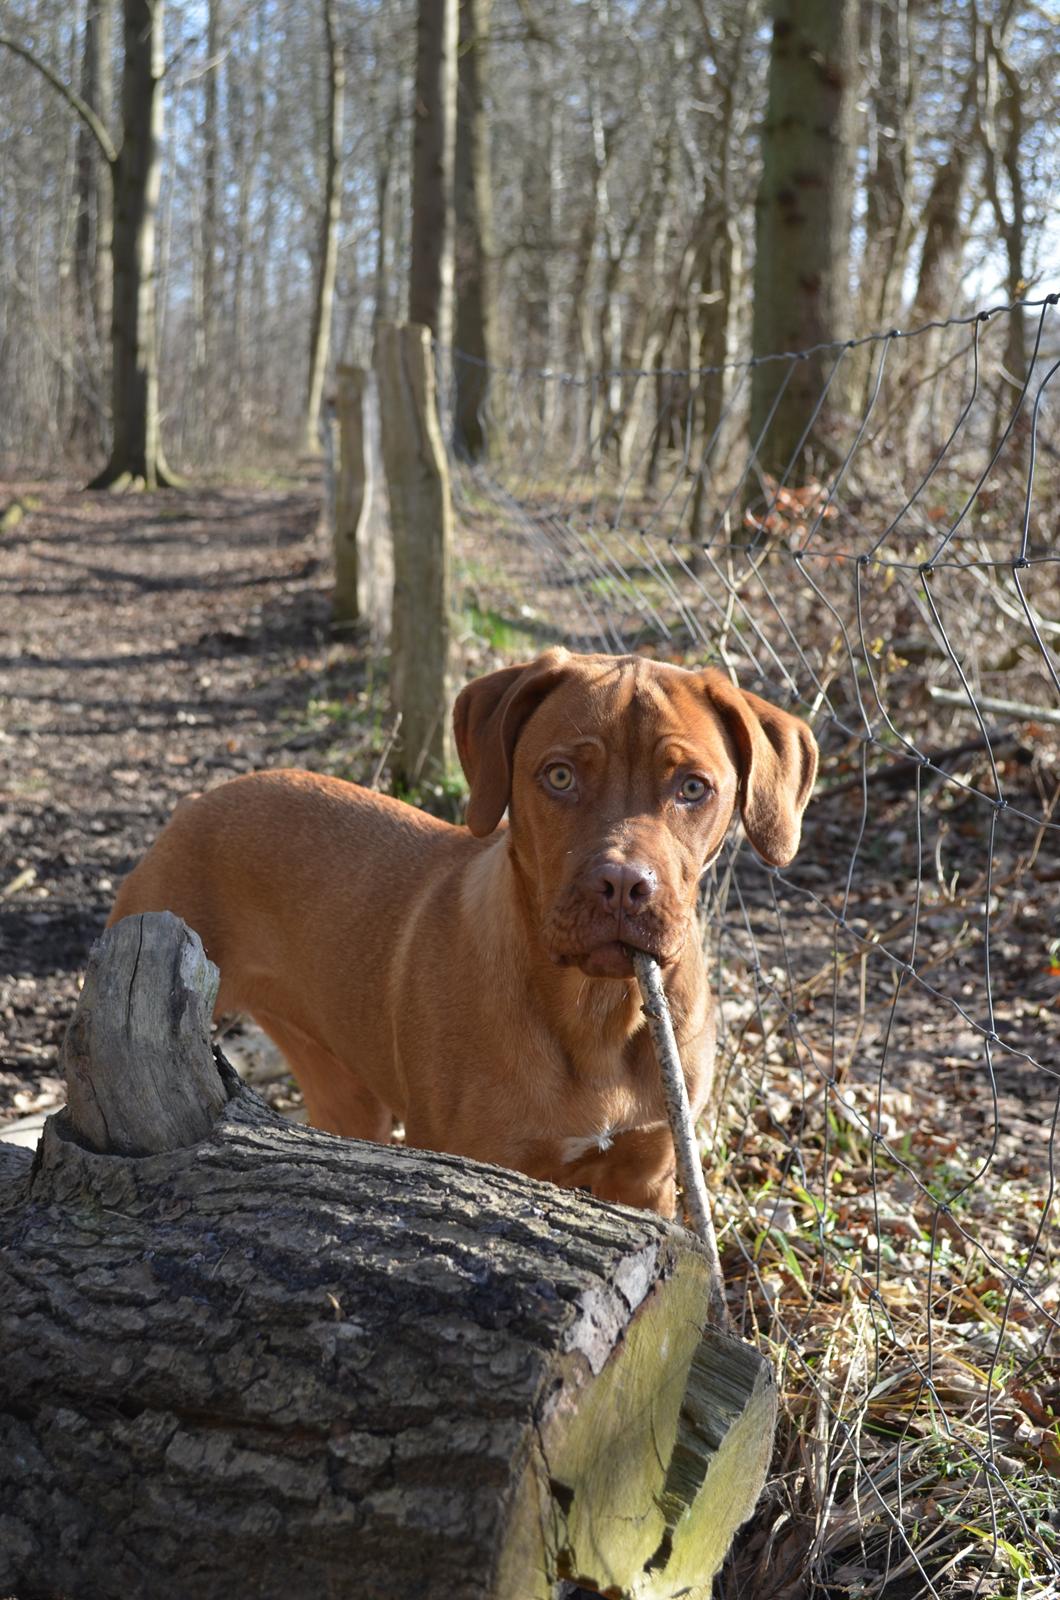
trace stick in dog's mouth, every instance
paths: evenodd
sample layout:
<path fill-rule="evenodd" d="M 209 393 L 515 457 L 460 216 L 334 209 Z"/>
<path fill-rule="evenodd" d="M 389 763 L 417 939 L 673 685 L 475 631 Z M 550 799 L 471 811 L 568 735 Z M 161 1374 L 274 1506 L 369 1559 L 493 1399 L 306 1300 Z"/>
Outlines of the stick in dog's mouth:
<path fill-rule="evenodd" d="M 627 945 L 641 993 L 643 1006 L 660 1068 L 667 1113 L 674 1141 L 678 1176 L 693 1229 L 706 1248 L 712 1279 L 710 1310 L 712 1319 L 719 1328 L 728 1328 L 729 1320 L 718 1250 L 702 1168 L 697 1149 L 686 1084 L 658 962 L 646 952 Z"/>

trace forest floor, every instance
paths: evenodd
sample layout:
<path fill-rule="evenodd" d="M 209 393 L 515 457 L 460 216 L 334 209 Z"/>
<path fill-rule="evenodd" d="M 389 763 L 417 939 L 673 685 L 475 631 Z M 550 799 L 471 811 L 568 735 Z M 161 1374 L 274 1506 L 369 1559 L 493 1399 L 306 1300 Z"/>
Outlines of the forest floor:
<path fill-rule="evenodd" d="M 55 1054 L 74 1005 L 89 946 L 101 930 L 116 888 L 183 795 L 262 765 L 301 765 L 311 729 L 303 718 L 327 672 L 328 597 L 318 532 L 319 494 L 310 483 L 293 484 L 282 492 L 219 490 L 123 498 L 85 494 L 67 484 L 7 485 L 4 496 L 28 498 L 34 508 L 0 537 L 0 607 L 5 618 L 0 678 L 0 1120 L 52 1109 L 62 1098 Z"/>
<path fill-rule="evenodd" d="M 896 946 L 910 914 L 907 884 L 924 876 L 914 855 L 916 798 L 901 786 L 877 790 L 865 828 L 857 763 L 836 758 L 807 820 L 804 848 L 784 880 L 742 875 L 721 934 L 729 1117 L 713 1133 L 711 1154 L 726 1267 L 747 1282 L 741 1325 L 782 1355 L 790 1427 L 769 1515 L 745 1541 L 744 1568 L 767 1593 L 919 1593 L 917 1563 L 888 1544 L 895 1517 L 925 1530 L 924 1560 L 936 1572 L 966 1546 L 944 1591 L 958 1595 L 989 1565 L 988 1595 L 1037 1566 L 1056 1529 L 1049 1496 L 1060 1471 L 1060 1378 L 1040 1336 L 1060 1309 L 1060 1262 L 1049 1264 L 1057 1078 L 1060 1049 L 1060 969 L 1049 953 L 1056 929 L 1056 847 L 1033 856 L 1030 836 L 998 834 L 988 1008 L 983 1007 L 984 829 L 960 793 L 944 818 L 948 871 L 919 890 L 918 967 L 930 987 L 905 983 L 898 1008 L 893 969 L 850 942 L 850 930 L 883 931 Z M 183 796 L 259 767 L 305 766 L 384 786 L 392 731 L 384 659 L 366 632 L 337 637 L 330 626 L 328 543 L 318 482 L 304 475 L 277 489 L 214 489 L 124 498 L 88 495 L 63 482 L 4 485 L 0 505 L 19 497 L 32 508 L 0 536 L 0 1126 L 56 1107 L 64 1096 L 55 1055 L 75 1003 L 89 947 L 102 928 L 117 886 Z M 463 679 L 562 639 L 592 639 L 577 586 L 525 527 L 471 492 L 459 504 L 457 676 Z M 1011 795 L 1039 815 L 1060 781 L 1057 744 L 1020 737 L 1005 753 Z M 1028 1484 L 1023 1503 L 1038 1531 L 1025 1556 L 1010 1498 L 998 1498 L 977 1464 L 985 1451 Z M 247 1045 L 244 1067 L 273 1104 L 297 1116 L 300 1098 L 279 1064 Z M 831 1574 L 827 1587 L 799 1588 L 807 1555 Z M 1011 1049 L 988 1051 L 977 1018 L 989 1014 Z M 904 1440 L 911 1490 L 889 1466 L 894 1439 Z M 416 797 L 453 815 L 454 793 L 440 790 Z M 879 1560 L 891 1568 L 886 1590 L 868 1577 Z M 857 874 L 845 877 L 853 837 L 860 839 Z M 1026 1270 L 1033 1297 L 1012 1290 Z"/>

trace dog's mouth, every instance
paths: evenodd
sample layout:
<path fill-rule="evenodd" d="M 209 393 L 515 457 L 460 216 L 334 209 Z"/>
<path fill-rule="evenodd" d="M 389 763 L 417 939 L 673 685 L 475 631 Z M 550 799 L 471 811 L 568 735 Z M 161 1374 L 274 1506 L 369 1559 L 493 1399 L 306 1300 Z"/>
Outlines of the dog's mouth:
<path fill-rule="evenodd" d="M 612 940 L 595 945 L 588 951 L 573 953 L 553 952 L 552 959 L 558 965 L 576 968 L 589 977 L 628 978 L 635 976 L 631 949 L 643 949 L 664 967 L 672 963 L 680 953 L 679 949 L 664 951 L 646 941 L 628 939 L 624 941 Z"/>
<path fill-rule="evenodd" d="M 577 884 L 551 907 L 542 927 L 543 941 L 554 964 L 579 970 L 587 976 L 629 980 L 634 974 L 630 949 L 646 952 L 664 967 L 672 965 L 684 950 L 691 919 L 674 902 L 674 895 L 659 893 L 647 907 L 630 915 L 619 909 L 610 912 L 600 901 L 601 897 L 590 897 Z"/>

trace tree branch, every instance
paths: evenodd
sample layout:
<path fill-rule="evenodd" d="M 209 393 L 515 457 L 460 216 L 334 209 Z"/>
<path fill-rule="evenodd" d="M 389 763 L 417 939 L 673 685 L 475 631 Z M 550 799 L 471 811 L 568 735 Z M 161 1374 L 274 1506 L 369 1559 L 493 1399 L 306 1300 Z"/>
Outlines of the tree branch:
<path fill-rule="evenodd" d="M 38 71 L 80 117 L 94 137 L 112 173 L 118 159 L 118 153 L 103 122 L 83 98 L 63 81 L 50 67 L 26 47 L 10 36 L 0 34 L 0 44 L 25 60 Z"/>

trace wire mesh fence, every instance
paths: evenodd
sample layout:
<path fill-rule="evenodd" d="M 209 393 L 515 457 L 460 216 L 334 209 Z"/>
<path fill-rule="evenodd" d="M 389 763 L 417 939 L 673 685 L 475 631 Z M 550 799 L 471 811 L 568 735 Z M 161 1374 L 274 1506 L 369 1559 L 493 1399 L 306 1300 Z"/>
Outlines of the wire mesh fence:
<path fill-rule="evenodd" d="M 703 921 L 722 1021 L 719 1105 L 702 1134 L 722 1253 L 743 1332 L 772 1350 L 782 1375 L 787 1417 L 775 1482 L 722 1579 L 727 1595 L 1047 1595 L 1060 1581 L 1060 1261 L 1053 1221 L 1060 1088 L 1060 550 L 1058 546 L 1060 313 L 1056 297 L 773 358 L 765 403 L 759 362 L 690 371 L 489 371 L 488 462 L 458 468 L 466 628 L 485 652 L 529 655 L 550 643 L 728 666 L 742 683 L 809 718 L 822 745 L 822 775 L 794 865 L 772 870 L 734 837 L 705 886 Z M 785 390 L 817 373 L 797 434 L 781 439 Z M 1022 344 L 1026 368 L 1008 370 Z"/>

